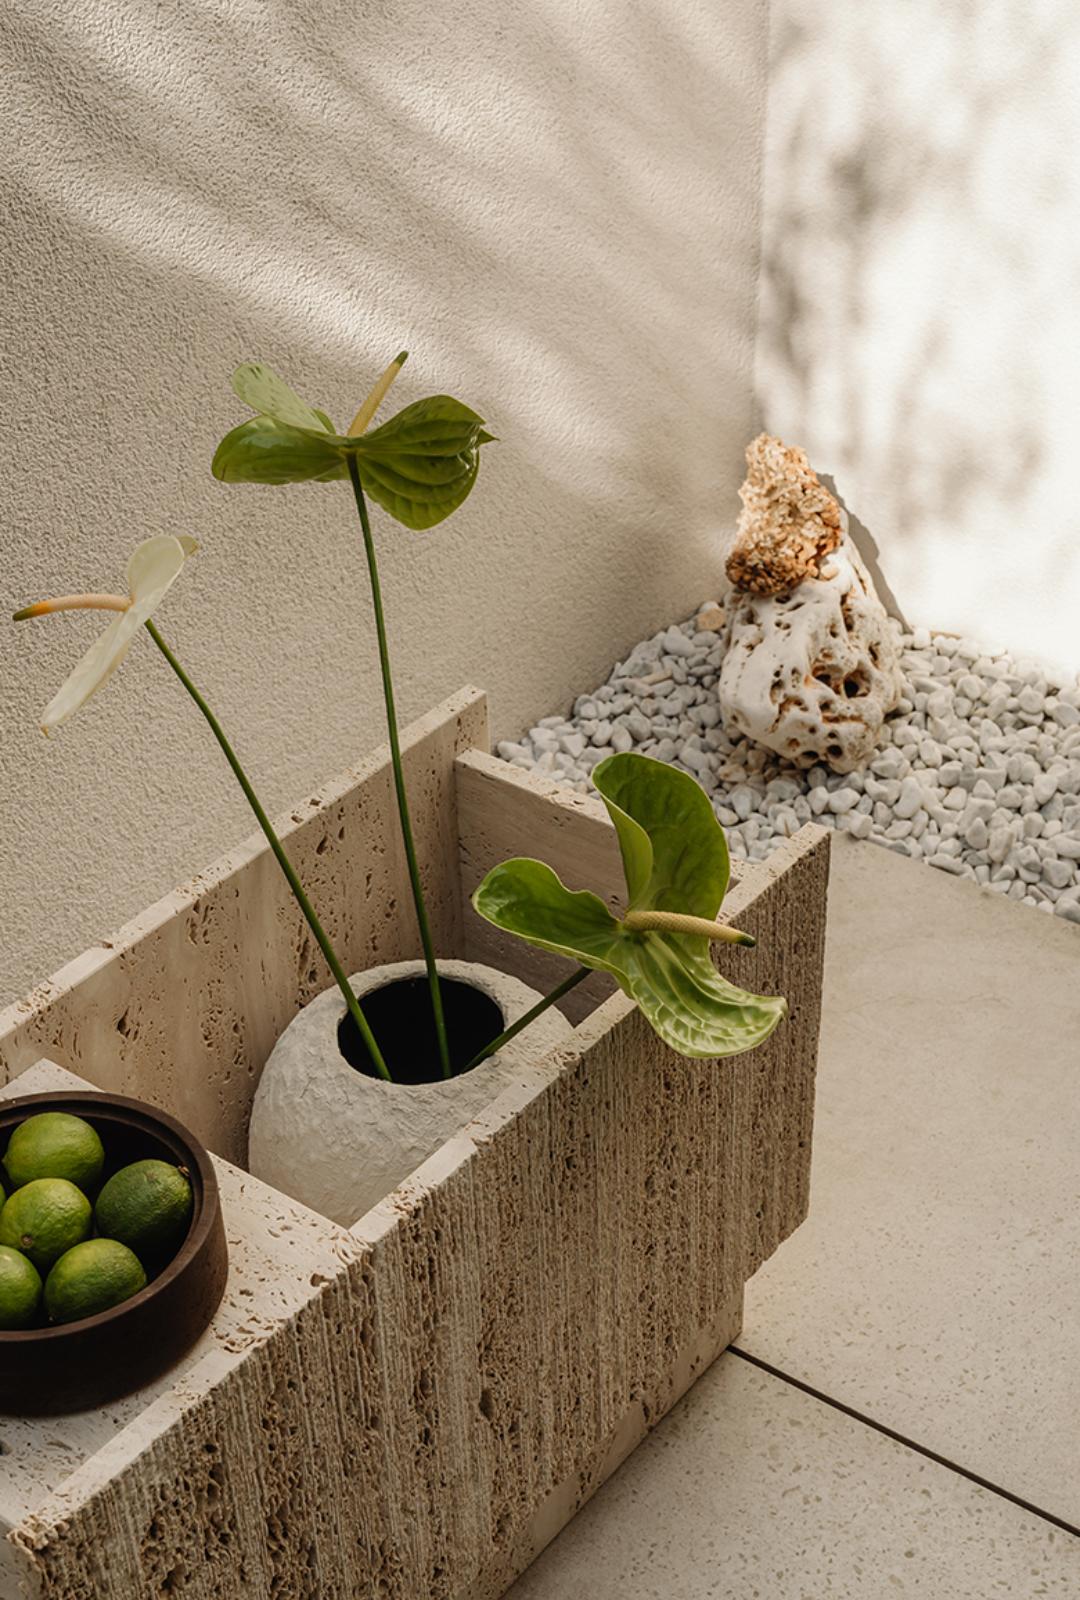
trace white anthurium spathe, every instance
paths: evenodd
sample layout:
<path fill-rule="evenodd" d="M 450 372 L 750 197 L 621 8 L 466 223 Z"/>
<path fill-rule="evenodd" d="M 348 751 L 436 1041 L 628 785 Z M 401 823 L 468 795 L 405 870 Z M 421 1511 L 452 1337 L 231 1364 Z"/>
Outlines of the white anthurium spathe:
<path fill-rule="evenodd" d="M 66 721 L 104 685 L 121 664 L 137 632 L 150 617 L 181 570 L 186 558 L 199 548 L 197 540 L 187 535 L 157 535 L 137 545 L 127 564 L 128 596 L 97 594 L 72 595 L 38 603 L 15 614 L 16 621 L 64 610 L 101 609 L 120 613 L 92 645 L 42 714 L 41 726 L 44 733 Z"/>

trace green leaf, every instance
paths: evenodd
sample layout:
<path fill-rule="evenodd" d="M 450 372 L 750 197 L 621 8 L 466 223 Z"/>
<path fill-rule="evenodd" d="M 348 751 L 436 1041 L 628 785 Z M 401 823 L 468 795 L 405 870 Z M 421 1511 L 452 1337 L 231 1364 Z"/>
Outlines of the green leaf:
<path fill-rule="evenodd" d="M 412 403 L 379 427 L 356 437 L 355 442 L 361 454 L 379 456 L 387 454 L 454 455 L 473 448 L 481 442 L 479 436 L 483 430 L 483 419 L 462 403 L 447 395 L 437 395 Z"/>
<path fill-rule="evenodd" d="M 351 440 L 363 488 L 394 518 L 412 529 L 426 529 L 438 524 L 459 507 L 471 491 L 479 469 L 479 446 L 493 437 L 484 431 L 482 418 L 454 398 L 442 395 L 415 402 L 377 429 Z"/>
<path fill-rule="evenodd" d="M 570 892 L 549 866 L 534 860 L 514 859 L 492 869 L 472 897 L 474 908 L 489 921 L 536 947 L 575 959 L 585 966 L 611 972 L 663 1040 L 683 1055 L 712 1058 L 738 1053 L 764 1040 L 787 1012 L 784 999 L 753 995 L 729 983 L 713 968 L 705 937 L 628 931 L 590 891 Z"/>
<path fill-rule="evenodd" d="M 665 1042 L 685 1056 L 714 1057 L 736 1054 L 763 1041 L 787 1013 L 784 999 L 754 995 L 731 984 L 714 969 L 706 936 L 628 928 L 589 891 L 570 892 L 546 864 L 518 858 L 492 869 L 473 896 L 473 907 L 488 920 L 533 945 L 613 974 Z M 727 845 L 708 798 L 694 780 L 666 764 L 627 752 L 607 758 L 592 775 L 617 830 L 632 910 L 675 911 L 714 921 L 730 878 Z"/>
<path fill-rule="evenodd" d="M 589 891 L 570 892 L 550 867 L 536 860 L 520 858 L 505 862 L 491 870 L 473 896 L 473 905 L 483 917 L 539 948 L 578 959 L 585 964 L 614 972 L 609 960 L 620 925 L 600 899 Z"/>
<path fill-rule="evenodd" d="M 708 952 L 707 939 L 649 932 L 627 935 L 619 942 L 624 969 L 616 974 L 622 988 L 635 1000 L 658 1035 L 680 1054 L 693 1057 L 720 1057 L 740 1053 L 764 1041 L 788 1012 L 784 998 L 756 995 L 737 988 L 717 973 Z"/>
<path fill-rule="evenodd" d="M 322 431 L 298 428 L 278 422 L 268 415 L 260 415 L 232 430 L 219 444 L 212 462 L 213 476 L 221 481 L 275 484 L 342 477 L 347 477 L 348 471 L 340 438 Z"/>
<path fill-rule="evenodd" d="M 333 433 L 334 429 L 324 414 L 309 407 L 267 366 L 255 362 L 238 366 L 232 377 L 232 386 L 238 397 L 254 411 L 267 415 L 282 423 L 296 428 L 322 430 Z"/>
<path fill-rule="evenodd" d="M 591 777 L 617 829 L 628 889 L 628 910 L 676 911 L 714 920 L 729 884 L 730 864 L 726 840 L 707 796 L 695 779 L 666 764 L 629 752 L 610 756 L 596 767 Z"/>
<path fill-rule="evenodd" d="M 413 530 L 423 530 L 435 526 L 453 513 L 467 498 L 475 482 L 479 466 L 478 456 L 455 458 L 464 461 L 464 467 L 450 483 L 433 485 L 426 482 L 422 473 L 415 476 L 410 474 L 409 465 L 418 458 L 405 456 L 377 461 L 356 457 L 362 487 L 396 520 Z"/>

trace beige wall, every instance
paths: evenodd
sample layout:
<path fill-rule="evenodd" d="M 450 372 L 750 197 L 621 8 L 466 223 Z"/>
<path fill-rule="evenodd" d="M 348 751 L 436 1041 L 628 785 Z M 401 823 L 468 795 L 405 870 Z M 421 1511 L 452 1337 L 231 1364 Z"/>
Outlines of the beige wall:
<path fill-rule="evenodd" d="M 112 0 L 25 0 L 5 18 L 0 66 L 4 201 L 5 469 L 0 482 L 6 609 L 61 591 L 121 587 L 128 550 L 151 532 L 188 531 L 203 542 L 157 619 L 224 722 L 272 812 L 344 768 L 381 738 L 371 631 L 351 501 L 341 485 L 274 490 L 216 485 L 208 468 L 218 438 L 245 415 L 227 384 L 238 361 L 263 360 L 344 425 L 380 368 L 403 345 L 412 350 L 395 402 L 448 390 L 480 410 L 502 442 L 486 449 L 478 490 L 454 520 L 426 535 L 377 520 L 401 713 L 409 719 L 467 680 L 491 690 L 495 736 L 509 736 L 602 679 L 625 648 L 717 591 L 719 544 L 736 511 L 744 445 L 755 424 L 750 375 L 759 248 L 766 0 L 677 0 L 631 7 L 619 0 L 465 0 L 451 8 L 419 0 L 186 0 L 154 8 Z M 11 999 L 245 836 L 252 826 L 215 746 L 146 638 L 138 640 L 118 678 L 47 744 L 35 718 L 100 626 L 91 615 L 0 625 L 0 1004 Z"/>
<path fill-rule="evenodd" d="M 1042 659 L 1063 675 L 1080 670 L 1080 502 L 1075 487 L 1080 405 L 1080 10 L 1071 0 L 775 0 L 768 125 L 766 233 L 758 375 L 768 429 L 806 447 L 880 546 L 882 569 L 907 619 Z"/>

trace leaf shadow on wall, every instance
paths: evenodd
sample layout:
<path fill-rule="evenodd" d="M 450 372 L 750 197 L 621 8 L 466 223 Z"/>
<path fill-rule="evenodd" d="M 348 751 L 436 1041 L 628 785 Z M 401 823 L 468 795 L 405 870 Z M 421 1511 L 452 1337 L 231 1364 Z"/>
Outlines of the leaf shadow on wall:
<path fill-rule="evenodd" d="M 1037 530 L 1042 581 L 1076 561 L 1076 531 L 1058 516 L 1051 528 L 1036 499 L 1068 453 L 1066 418 L 1080 414 L 1075 288 L 1080 280 L 1080 121 L 1070 113 L 1080 61 L 1080 14 L 1060 0 L 1033 10 L 1000 0 L 943 8 L 934 0 L 843 1 L 823 11 L 805 0 L 779 0 L 775 7 L 758 380 L 768 429 L 804 446 L 833 472 L 851 500 L 874 518 L 886 546 L 912 545 L 927 528 L 945 538 L 951 525 L 977 544 L 980 526 Z"/>

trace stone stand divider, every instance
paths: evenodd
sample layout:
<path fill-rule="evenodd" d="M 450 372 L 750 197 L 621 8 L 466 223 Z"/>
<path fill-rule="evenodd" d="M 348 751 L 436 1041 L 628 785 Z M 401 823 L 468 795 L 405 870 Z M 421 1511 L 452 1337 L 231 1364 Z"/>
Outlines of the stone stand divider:
<path fill-rule="evenodd" d="M 232 1265 L 225 1303 L 198 1346 L 160 1383 L 101 1412 L 48 1420 L 0 1419 L 0 1598 L 8 1600 L 135 1600 L 180 1592 L 196 1600 L 309 1595 L 354 1600 L 495 1600 L 739 1331 L 744 1282 L 806 1215 L 824 939 L 829 833 L 809 825 L 730 891 L 724 914 L 759 939 L 756 950 L 722 949 L 721 969 L 746 988 L 787 994 L 792 1014 L 763 1047 L 723 1062 L 685 1060 L 663 1046 L 624 995 L 574 992 L 572 1041 L 542 1058 L 397 1190 L 346 1232 L 240 1170 L 250 1095 L 276 1032 L 325 981 L 264 848 L 254 840 L 68 968 L 0 1019 L 0 1056 L 17 1092 L 70 1085 L 70 1072 L 94 1086 L 140 1096 L 179 1115 L 216 1153 Z M 478 691 L 463 691 L 405 734 L 419 847 L 440 951 L 493 961 L 531 982 L 556 981 L 567 966 L 509 942 L 473 915 L 467 894 L 491 864 L 511 853 L 545 858 L 568 882 L 614 899 L 622 882 L 613 832 L 600 805 L 486 756 L 486 705 Z M 353 967 L 416 954 L 384 750 L 293 813 L 285 843 Z"/>

